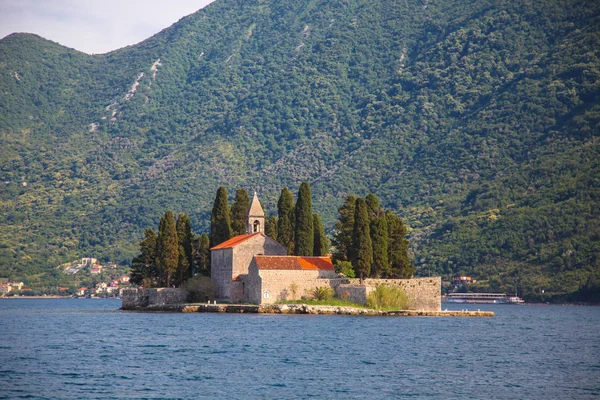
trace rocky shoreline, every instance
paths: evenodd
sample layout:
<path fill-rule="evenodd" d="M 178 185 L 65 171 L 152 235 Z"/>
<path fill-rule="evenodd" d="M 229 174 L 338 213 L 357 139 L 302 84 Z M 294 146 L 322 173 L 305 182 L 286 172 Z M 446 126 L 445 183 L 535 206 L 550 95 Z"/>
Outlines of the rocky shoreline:
<path fill-rule="evenodd" d="M 303 304 L 272 304 L 262 305 L 240 304 L 164 304 L 162 305 L 153 305 L 145 307 L 138 307 L 126 308 L 126 310 L 135 311 L 155 312 L 214 313 L 242 313 L 265 314 L 299 314 L 322 315 L 350 315 L 373 316 L 422 316 L 445 317 L 493 317 L 495 313 L 488 311 L 472 311 L 450 310 L 443 311 L 407 310 L 380 310 L 340 306 L 311 305 Z"/>

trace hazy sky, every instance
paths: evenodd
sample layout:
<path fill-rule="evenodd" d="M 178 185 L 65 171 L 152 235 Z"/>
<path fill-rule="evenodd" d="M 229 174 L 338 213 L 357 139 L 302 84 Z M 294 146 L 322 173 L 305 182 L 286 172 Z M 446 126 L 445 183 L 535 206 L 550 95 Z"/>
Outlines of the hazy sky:
<path fill-rule="evenodd" d="M 34 33 L 63 45 L 88 53 L 102 53 L 140 42 L 188 15 L 202 8 L 214 0 L 42 0 L 0 0 L 0 39 L 14 32 Z"/>

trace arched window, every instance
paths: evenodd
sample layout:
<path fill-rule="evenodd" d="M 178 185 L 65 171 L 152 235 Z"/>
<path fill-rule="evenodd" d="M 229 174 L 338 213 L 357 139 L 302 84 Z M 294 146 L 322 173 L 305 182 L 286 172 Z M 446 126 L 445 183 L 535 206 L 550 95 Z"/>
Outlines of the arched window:
<path fill-rule="evenodd" d="M 255 220 L 253 224 L 253 232 L 256 233 L 260 231 L 260 222 L 257 220 Z"/>

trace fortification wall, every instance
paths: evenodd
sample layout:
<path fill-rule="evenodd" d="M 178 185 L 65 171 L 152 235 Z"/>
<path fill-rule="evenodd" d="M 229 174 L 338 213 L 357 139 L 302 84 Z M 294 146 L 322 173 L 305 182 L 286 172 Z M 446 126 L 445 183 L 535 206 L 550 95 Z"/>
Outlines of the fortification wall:
<path fill-rule="evenodd" d="M 260 275 L 262 282 L 261 295 L 261 304 L 269 304 L 284 300 L 298 300 L 303 296 L 310 297 L 315 289 L 319 287 L 333 287 L 340 284 L 339 280 L 346 280 L 338 278 L 334 271 L 302 270 L 260 270 Z"/>
<path fill-rule="evenodd" d="M 387 285 L 400 287 L 408 297 L 408 302 L 407 309 L 412 310 L 418 310 L 437 311 L 441 310 L 441 277 L 431 277 L 429 278 L 399 279 L 364 279 L 361 285 L 360 279 L 350 279 L 348 284 L 343 284 L 336 287 L 336 294 L 341 297 L 345 297 L 351 301 L 360 304 L 366 304 L 368 295 L 375 289 L 377 285 Z"/>
<path fill-rule="evenodd" d="M 143 289 L 127 289 L 123 291 L 122 306 L 122 310 L 131 310 L 142 309 L 155 306 L 161 306 L 175 304 L 185 303 L 187 298 L 187 291 L 179 288 L 147 288 Z"/>

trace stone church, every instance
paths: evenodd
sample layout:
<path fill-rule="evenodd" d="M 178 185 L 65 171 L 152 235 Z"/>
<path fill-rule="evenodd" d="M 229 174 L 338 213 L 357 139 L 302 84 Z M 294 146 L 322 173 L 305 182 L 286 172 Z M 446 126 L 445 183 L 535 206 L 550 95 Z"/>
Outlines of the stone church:
<path fill-rule="evenodd" d="M 345 279 L 336 274 L 332 263 L 329 257 L 308 257 L 288 256 L 286 248 L 264 234 L 265 214 L 255 192 L 248 214 L 247 233 L 236 236 L 210 249 L 211 253 L 211 278 L 215 286 L 217 299 L 234 303 L 249 303 L 262 304 L 276 302 L 280 300 L 297 299 L 319 287 L 332 287 L 332 282 Z"/>

